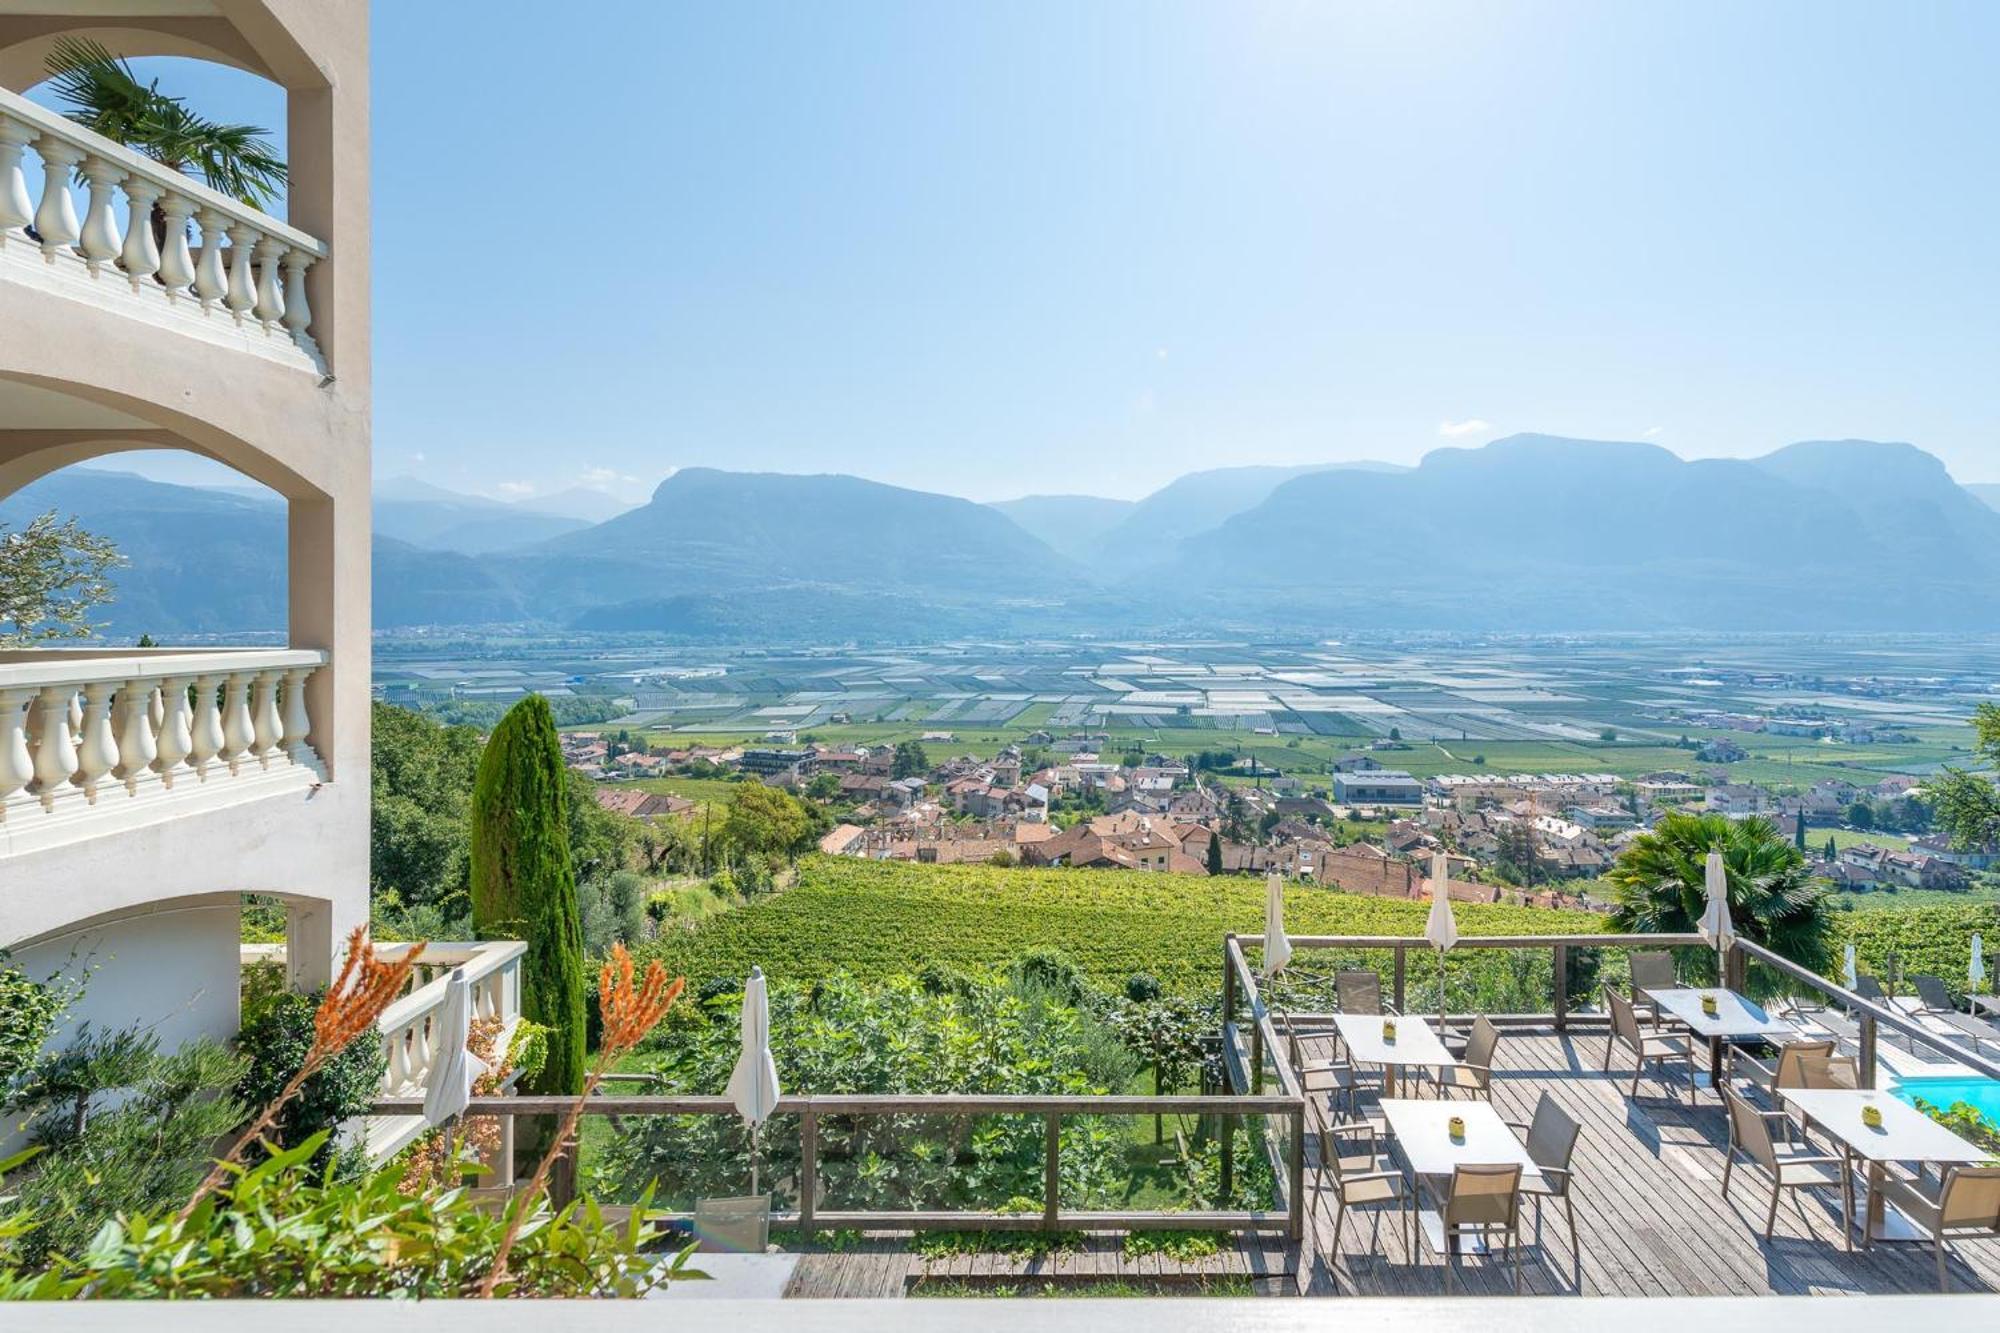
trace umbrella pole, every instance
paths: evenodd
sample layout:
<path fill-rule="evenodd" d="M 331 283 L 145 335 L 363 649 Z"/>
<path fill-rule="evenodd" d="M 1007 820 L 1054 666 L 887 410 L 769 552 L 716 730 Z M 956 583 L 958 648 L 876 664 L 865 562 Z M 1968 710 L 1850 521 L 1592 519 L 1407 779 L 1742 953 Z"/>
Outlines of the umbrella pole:
<path fill-rule="evenodd" d="M 758 1142 L 760 1127 L 752 1125 L 750 1139 L 751 1193 L 754 1197 L 758 1192 L 759 1174 L 758 1147 Z"/>
<path fill-rule="evenodd" d="M 1446 1021 L 1447 1005 L 1445 973 L 1445 961 L 1446 951 L 1441 949 L 1437 951 L 1438 965 L 1439 1007 L 1439 1020 L 1440 1036 L 1442 1036 Z"/>

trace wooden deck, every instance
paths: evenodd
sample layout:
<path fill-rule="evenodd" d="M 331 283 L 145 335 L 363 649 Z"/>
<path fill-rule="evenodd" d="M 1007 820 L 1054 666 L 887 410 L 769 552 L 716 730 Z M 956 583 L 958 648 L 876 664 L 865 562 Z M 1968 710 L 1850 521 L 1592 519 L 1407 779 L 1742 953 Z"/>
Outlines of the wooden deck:
<path fill-rule="evenodd" d="M 1081 1247 L 1034 1258 L 996 1253 L 965 1254 L 930 1260 L 909 1252 L 907 1235 L 868 1236 L 851 1246 L 804 1251 L 785 1293 L 788 1298 L 902 1298 L 918 1281 L 946 1281 L 976 1286 L 1014 1282 L 1046 1282 L 1062 1288 L 1109 1282 L 1194 1289 L 1220 1278 L 1250 1279 L 1261 1294 L 1280 1294 L 1292 1288 L 1291 1258 L 1277 1238 L 1249 1250 L 1228 1249 L 1199 1262 L 1183 1263 L 1158 1255 L 1126 1256 L 1118 1236 L 1088 1236 Z"/>
<path fill-rule="evenodd" d="M 1930 1245 L 1892 1244 L 1847 1253 L 1842 1248 L 1839 1191 L 1786 1191 L 1772 1241 L 1761 1235 L 1769 1193 L 1760 1176 L 1739 1163 L 1727 1202 L 1720 1191 L 1726 1140 L 1725 1116 L 1714 1093 L 1704 1090 L 1691 1110 L 1685 1080 L 1667 1084 L 1649 1074 L 1630 1099 L 1631 1073 L 1603 1074 L 1604 1038 L 1596 1033 L 1527 1029 L 1504 1034 L 1496 1057 L 1495 1106 L 1507 1120 L 1527 1122 L 1544 1090 L 1583 1124 L 1574 1162 L 1580 1258 L 1573 1259 L 1560 1203 L 1544 1205 L 1542 1226 L 1522 1255 L 1525 1293 L 1540 1295 L 1645 1296 L 1935 1293 L 1935 1274 Z M 1297 1291 L 1313 1295 L 1424 1295 L 1442 1292 L 1441 1260 L 1419 1240 L 1420 1257 L 1405 1252 L 1397 1214 L 1365 1208 L 1349 1215 L 1338 1254 L 1327 1253 L 1333 1229 L 1333 1195 L 1317 1190 L 1317 1143 L 1306 1176 L 1311 1198 L 1307 1241 L 1294 1266 Z M 1950 1269 L 1954 1291 L 2000 1292 L 2000 1239 L 1955 1244 Z M 1511 1293 L 1513 1275 L 1505 1258 L 1468 1257 L 1456 1265 L 1468 1292 Z"/>

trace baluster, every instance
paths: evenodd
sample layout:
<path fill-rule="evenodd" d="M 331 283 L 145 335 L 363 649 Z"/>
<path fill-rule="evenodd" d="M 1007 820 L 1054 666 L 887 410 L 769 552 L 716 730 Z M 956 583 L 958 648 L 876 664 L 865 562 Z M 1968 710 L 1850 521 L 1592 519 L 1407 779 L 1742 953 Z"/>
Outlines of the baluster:
<path fill-rule="evenodd" d="M 268 331 L 282 322 L 284 314 L 284 301 L 280 276 L 281 258 L 290 248 L 275 238 L 266 236 L 257 241 L 255 254 L 258 264 L 256 291 L 255 315 Z"/>
<path fill-rule="evenodd" d="M 197 277 L 196 265 L 190 250 L 188 238 L 188 224 L 194 210 L 193 202 L 182 196 L 167 192 L 160 204 L 164 225 L 165 249 L 161 257 L 159 275 L 170 297 L 177 297 L 187 292 Z"/>
<path fill-rule="evenodd" d="M 255 742 L 255 733 L 248 702 L 250 678 L 246 673 L 231 672 L 225 682 L 226 695 L 222 721 L 224 745 L 222 757 L 227 760 L 230 774 L 238 773 L 241 759 Z"/>
<path fill-rule="evenodd" d="M 94 805 L 100 780 L 117 767 L 119 759 L 117 741 L 110 719 L 110 704 L 115 685 L 110 682 L 93 682 L 84 686 L 85 707 L 76 775 L 72 780 L 84 791 L 87 801 Z"/>
<path fill-rule="evenodd" d="M 36 708 L 39 718 L 34 753 L 37 792 L 45 809 L 53 810 L 57 793 L 77 768 L 77 755 L 70 723 L 70 693 L 60 686 L 44 686 L 39 693 Z"/>
<path fill-rule="evenodd" d="M 306 701 L 306 682 L 310 672 L 310 668 L 290 668 L 284 674 L 283 711 L 283 739 L 285 751 L 293 762 L 303 762 L 310 725 Z"/>
<path fill-rule="evenodd" d="M 162 258 L 153 227 L 153 206 L 164 192 L 162 187 L 137 175 L 129 178 L 124 186 L 130 209 L 127 234 L 120 261 L 135 290 L 161 269 Z"/>
<path fill-rule="evenodd" d="M 41 134 L 35 144 L 44 164 L 43 194 L 35 215 L 34 226 L 40 237 L 45 259 L 52 264 L 58 252 L 70 247 L 80 238 L 80 228 L 69 187 L 72 168 L 85 157 L 83 151 L 47 134 Z"/>
<path fill-rule="evenodd" d="M 0 248 L 18 231 L 32 221 L 33 207 L 22 169 L 23 148 L 35 139 L 34 132 L 4 116 L 0 116 Z"/>
<path fill-rule="evenodd" d="M 162 712 L 158 725 L 158 741 L 155 765 L 165 787 L 170 789 L 177 774 L 183 770 L 194 747 L 191 725 L 192 706 L 189 697 L 188 679 L 171 675 L 163 680 L 159 691 Z"/>
<path fill-rule="evenodd" d="M 283 738 L 283 728 L 277 701 L 278 683 L 281 673 L 275 670 L 257 672 L 255 683 L 252 750 L 262 766 L 268 768 L 271 756 L 278 748 Z"/>
<path fill-rule="evenodd" d="M 194 714 L 191 741 L 192 764 L 198 778 L 205 781 L 209 765 L 222 753 L 225 739 L 217 702 L 218 679 L 212 675 L 201 675 L 195 681 L 196 692 L 193 704 Z"/>
<path fill-rule="evenodd" d="M 118 687 L 115 724 L 119 762 L 114 774 L 123 780 L 129 793 L 136 794 L 141 775 L 150 771 L 158 753 L 151 708 L 154 688 L 149 680 L 127 680 Z"/>
<path fill-rule="evenodd" d="M 239 323 L 257 302 L 253 269 L 254 239 L 257 233 L 248 226 L 240 223 L 230 227 L 227 232 L 231 242 L 228 283 L 224 302 Z"/>
<path fill-rule="evenodd" d="M 405 1027 L 397 1029 L 389 1034 L 389 1059 L 386 1078 L 393 1090 L 400 1092 L 408 1087 L 410 1075 L 410 1059 L 409 1050 L 410 1030 Z"/>
<path fill-rule="evenodd" d="M 307 295 L 305 276 L 315 257 L 296 249 L 289 249 L 282 260 L 286 280 L 285 287 L 283 323 L 300 347 L 311 347 L 311 339 L 308 331 L 312 317 Z"/>
<path fill-rule="evenodd" d="M 93 276 L 100 272 L 105 263 L 119 256 L 123 243 L 114 209 L 115 190 L 124 173 L 118 166 L 92 155 L 84 160 L 81 171 L 89 189 L 89 205 L 81 231 L 79 247 L 88 262 L 88 267 Z"/>
<path fill-rule="evenodd" d="M 26 729 L 26 705 L 36 692 L 27 688 L 0 689 L 0 821 L 4 821 L 7 798 L 27 785 L 35 776 L 33 759 L 28 747 Z"/>
<path fill-rule="evenodd" d="M 223 220 L 221 215 L 211 208 L 200 208 L 194 215 L 201 230 L 202 252 L 195 271 L 192 288 L 205 309 L 212 307 L 229 289 L 222 258 Z"/>
<path fill-rule="evenodd" d="M 83 713 L 80 693 L 72 688 L 68 694 L 68 701 L 66 714 L 71 736 L 80 738 L 82 734 Z"/>

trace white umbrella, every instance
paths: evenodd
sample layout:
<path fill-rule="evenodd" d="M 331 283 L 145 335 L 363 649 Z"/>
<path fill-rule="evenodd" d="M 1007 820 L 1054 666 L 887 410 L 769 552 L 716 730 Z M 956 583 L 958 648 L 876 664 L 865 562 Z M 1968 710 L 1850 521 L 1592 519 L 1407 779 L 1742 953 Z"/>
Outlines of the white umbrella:
<path fill-rule="evenodd" d="M 1459 935 L 1449 898 L 1448 883 L 1448 856 L 1441 850 L 1433 854 L 1430 882 L 1431 902 L 1424 937 L 1438 952 L 1438 966 L 1440 1025 L 1444 1022 L 1446 1011 L 1444 956 L 1457 942 Z"/>
<path fill-rule="evenodd" d="M 1273 869 L 1268 878 L 1263 961 L 1266 979 L 1273 977 L 1289 963 L 1293 950 L 1284 926 L 1283 882 L 1280 873 Z"/>
<path fill-rule="evenodd" d="M 446 1126 L 444 1159 L 450 1169 L 455 1162 L 450 1123 L 462 1115 L 469 1104 L 476 1081 L 488 1072 L 488 1065 L 468 1049 L 472 1011 L 470 984 L 461 967 L 450 974 L 436 1029 L 437 1050 L 431 1066 L 425 1092 L 424 1117 L 432 1126 Z"/>
<path fill-rule="evenodd" d="M 1700 921 L 1700 932 L 1716 947 L 1718 960 L 1718 984 L 1723 979 L 1725 956 L 1735 934 L 1729 910 L 1726 873 L 1722 852 L 1714 849 L 1706 855 L 1705 884 L 1707 903 Z"/>
<path fill-rule="evenodd" d="M 1986 980 L 1987 972 L 1983 957 L 1983 942 L 1980 933 L 1972 935 L 1970 960 L 1968 969 L 1969 991 L 1976 992 L 1980 984 Z"/>
<path fill-rule="evenodd" d="M 745 987 L 741 1013 L 741 1050 L 725 1092 L 751 1130 L 752 1194 L 757 1190 L 756 1142 L 758 1129 L 773 1111 L 781 1094 L 775 1064 L 770 1047 L 768 999 L 766 983 L 760 968 L 754 966 Z"/>
<path fill-rule="evenodd" d="M 1858 987 L 1858 975 L 1856 945 L 1850 941 L 1844 948 L 1843 971 L 1843 981 L 1846 988 L 1852 992 Z"/>

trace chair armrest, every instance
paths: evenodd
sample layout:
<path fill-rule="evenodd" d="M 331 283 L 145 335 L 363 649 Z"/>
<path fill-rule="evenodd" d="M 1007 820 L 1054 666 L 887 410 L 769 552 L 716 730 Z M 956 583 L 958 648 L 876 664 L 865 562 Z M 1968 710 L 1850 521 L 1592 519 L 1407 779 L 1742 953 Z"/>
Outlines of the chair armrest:
<path fill-rule="evenodd" d="M 1355 1183 L 1392 1180 L 1402 1182 L 1406 1180 L 1405 1173 L 1394 1169 L 1355 1174 L 1342 1174 L 1338 1177 L 1343 1185 Z"/>

